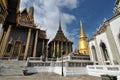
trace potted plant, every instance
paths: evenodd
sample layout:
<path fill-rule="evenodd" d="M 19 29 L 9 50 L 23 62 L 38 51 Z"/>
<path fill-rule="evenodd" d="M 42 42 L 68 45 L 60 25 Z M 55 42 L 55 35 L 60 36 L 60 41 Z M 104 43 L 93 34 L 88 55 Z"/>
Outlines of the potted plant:
<path fill-rule="evenodd" d="M 106 75 L 101 75 L 102 80 L 117 80 L 117 77 L 112 75 L 110 75 L 104 74 Z"/>
<path fill-rule="evenodd" d="M 27 71 L 26 66 L 24 70 L 23 69 L 23 74 L 26 75 L 27 75 Z"/>

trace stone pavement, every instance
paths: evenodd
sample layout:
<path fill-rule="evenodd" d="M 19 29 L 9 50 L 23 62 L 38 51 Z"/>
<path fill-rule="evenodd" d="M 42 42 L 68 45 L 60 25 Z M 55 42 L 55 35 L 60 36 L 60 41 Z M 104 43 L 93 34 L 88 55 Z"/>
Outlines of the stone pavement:
<path fill-rule="evenodd" d="M 52 73 L 37 73 L 39 74 L 35 74 L 26 76 L 17 75 L 19 76 L 0 76 L 0 80 L 100 80 L 102 79 L 98 77 L 94 77 L 92 76 L 86 75 L 75 77 L 63 77 L 59 75 Z"/>

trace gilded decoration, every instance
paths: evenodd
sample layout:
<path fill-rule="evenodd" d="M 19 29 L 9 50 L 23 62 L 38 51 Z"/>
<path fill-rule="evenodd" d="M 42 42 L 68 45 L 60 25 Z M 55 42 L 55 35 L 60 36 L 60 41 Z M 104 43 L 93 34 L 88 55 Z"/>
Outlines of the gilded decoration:
<path fill-rule="evenodd" d="M 32 27 L 34 26 L 34 24 L 28 13 L 26 8 L 20 13 L 19 18 L 19 23 L 17 23 L 23 26 Z"/>

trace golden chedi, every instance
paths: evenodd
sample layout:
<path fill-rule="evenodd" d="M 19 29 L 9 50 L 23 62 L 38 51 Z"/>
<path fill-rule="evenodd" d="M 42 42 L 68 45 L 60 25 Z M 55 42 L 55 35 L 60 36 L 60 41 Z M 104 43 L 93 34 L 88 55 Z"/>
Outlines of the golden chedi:
<path fill-rule="evenodd" d="M 85 55 L 89 55 L 88 43 L 87 38 L 82 25 L 82 22 L 80 20 L 80 37 L 78 43 L 78 52 L 81 54 Z"/>

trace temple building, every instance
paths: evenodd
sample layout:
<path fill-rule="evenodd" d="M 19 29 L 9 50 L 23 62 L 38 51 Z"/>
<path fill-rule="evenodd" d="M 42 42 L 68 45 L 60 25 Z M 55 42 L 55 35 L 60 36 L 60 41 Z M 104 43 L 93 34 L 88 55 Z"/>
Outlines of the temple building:
<path fill-rule="evenodd" d="M 81 54 L 85 55 L 89 55 L 88 40 L 87 37 L 84 31 L 81 20 L 80 22 L 80 37 L 78 43 L 78 52 Z"/>
<path fill-rule="evenodd" d="M 54 38 L 49 44 L 49 57 L 53 57 L 57 58 L 61 57 L 62 54 L 64 55 L 68 55 L 71 51 L 72 53 L 73 48 L 72 50 L 72 46 L 73 42 L 72 42 L 66 38 L 62 30 L 61 25 L 61 20 L 59 23 L 59 28 Z M 63 52 L 64 52 L 65 53 L 63 53 Z"/>
<path fill-rule="evenodd" d="M 119 64 L 120 66 L 120 0 L 116 0 L 116 3 L 114 11 L 114 16 L 111 18 L 105 21 L 99 28 L 89 41 L 89 45 L 91 60 L 95 63 L 93 64 L 104 65 L 117 65 Z"/>
<path fill-rule="evenodd" d="M 9 58 L 22 60 L 26 60 L 27 57 L 40 57 L 42 54 L 45 58 L 48 55 L 47 50 L 47 46 L 46 48 L 48 40 L 46 34 L 47 33 L 43 30 L 41 30 L 35 25 L 34 20 L 34 8 L 32 7 L 30 7 L 29 12 L 26 8 L 21 11 L 19 11 L 20 0 L 6 0 L 8 1 L 4 3 L 7 3 L 7 11 L 8 14 L 5 19 L 6 20 L 2 19 L 3 26 L 2 27 L 3 33 L 0 43 L 0 57 L 5 57 Z M 5 12 L 1 13 L 3 14 L 7 12 Z"/>
<path fill-rule="evenodd" d="M 1 42 L 1 38 L 3 33 L 3 29 L 1 29 L 4 23 L 5 19 L 8 14 L 7 9 L 7 0 L 0 0 L 0 40 Z"/>

